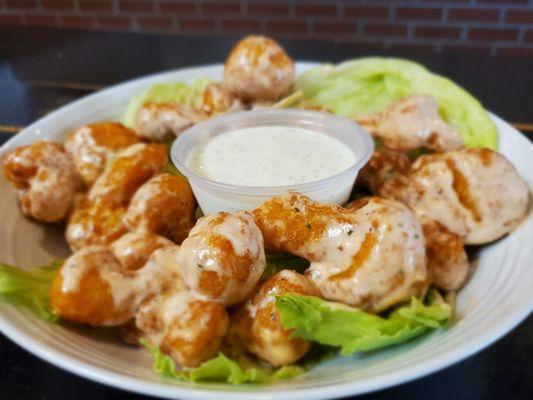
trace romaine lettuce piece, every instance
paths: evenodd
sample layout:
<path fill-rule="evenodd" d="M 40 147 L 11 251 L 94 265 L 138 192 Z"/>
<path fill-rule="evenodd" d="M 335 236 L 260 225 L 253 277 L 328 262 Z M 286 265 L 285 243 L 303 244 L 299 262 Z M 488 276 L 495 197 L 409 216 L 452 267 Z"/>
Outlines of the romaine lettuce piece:
<path fill-rule="evenodd" d="M 444 327 L 452 314 L 452 308 L 435 289 L 427 294 L 426 304 L 414 297 L 408 305 L 398 307 L 386 317 L 370 314 L 355 308 L 336 303 L 326 301 L 316 297 L 299 295 L 293 293 L 277 296 L 276 301 L 276 306 L 280 314 L 283 325 L 288 329 L 294 329 L 293 337 L 301 338 L 324 345 L 340 347 L 342 355 L 349 355 L 359 352 L 369 351 L 405 342 L 430 330 Z"/>
<path fill-rule="evenodd" d="M 433 96 L 439 105 L 439 111 L 444 121 L 457 129 L 467 147 L 487 147 L 495 150 L 498 145 L 497 131 L 488 114 L 477 100 L 465 90 L 450 80 L 430 72 L 419 64 L 406 60 L 391 58 L 370 57 L 345 62 L 336 66 L 328 65 L 317 67 L 302 75 L 297 80 L 297 88 L 303 92 L 304 98 L 308 104 L 320 106 L 329 109 L 339 116 L 352 117 L 373 114 L 382 111 L 393 102 L 410 95 L 423 94 Z"/>
<path fill-rule="evenodd" d="M 122 122 L 126 125 L 133 128 L 135 127 L 135 120 L 137 112 L 141 106 L 147 102 L 178 102 L 184 105 L 194 108 L 200 108 L 202 105 L 204 90 L 211 81 L 207 78 L 198 78 L 189 85 L 182 82 L 157 84 L 151 87 L 142 93 L 130 99 L 123 117 Z"/>
<path fill-rule="evenodd" d="M 263 367 L 257 365 L 250 368 L 245 368 L 235 361 L 220 353 L 215 357 L 203 363 L 199 366 L 191 369 L 177 369 L 175 364 L 171 357 L 163 353 L 156 347 L 148 345 L 143 339 L 141 343 L 148 348 L 154 359 L 154 371 L 159 374 L 175 379 L 194 382 L 200 381 L 219 382 L 224 382 L 232 384 L 253 383 L 261 383 L 272 382 L 278 380 L 288 379 L 301 374 L 307 370 L 305 367 L 294 365 L 271 369 Z"/>
<path fill-rule="evenodd" d="M 58 317 L 53 313 L 50 301 L 50 288 L 57 269 L 62 265 L 63 260 L 53 260 L 48 266 L 26 270 L 4 264 L 0 264 L 0 294 L 6 300 L 11 303 L 21 305 L 28 308 L 33 311 L 40 317 L 46 320 L 53 322 L 57 321 Z"/>

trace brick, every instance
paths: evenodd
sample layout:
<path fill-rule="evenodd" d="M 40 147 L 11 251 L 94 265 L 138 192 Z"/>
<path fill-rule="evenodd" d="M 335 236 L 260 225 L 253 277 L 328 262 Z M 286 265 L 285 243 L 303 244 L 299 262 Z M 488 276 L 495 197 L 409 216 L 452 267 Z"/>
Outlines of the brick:
<path fill-rule="evenodd" d="M 214 22 L 212 19 L 202 18 L 194 18 L 196 19 L 188 18 L 184 18 L 179 20 L 179 25 L 180 29 L 190 31 L 199 31 L 210 30 L 214 29 Z"/>
<path fill-rule="evenodd" d="M 266 27 L 268 32 L 271 34 L 306 34 L 308 31 L 308 27 L 306 21 L 301 21 L 291 20 L 287 21 L 279 20 L 273 21 L 267 21 Z"/>
<path fill-rule="evenodd" d="M 5 0 L 5 4 L 8 9 L 32 9 L 37 8 L 37 5 L 35 0 Z"/>
<path fill-rule="evenodd" d="M 385 46 L 383 42 L 382 41 L 378 41 L 358 40 L 359 39 L 352 41 L 350 39 L 350 43 L 353 43 L 357 49 L 358 50 L 364 50 L 373 52 L 377 51 L 381 51 L 385 50 Z"/>
<path fill-rule="evenodd" d="M 29 26 L 47 27 L 54 26 L 58 26 L 58 24 L 55 18 L 56 17 L 51 16 L 37 15 L 26 15 L 25 18 L 25 24 Z"/>
<path fill-rule="evenodd" d="M 390 50 L 412 51 L 412 52 L 435 53 L 437 52 L 437 46 L 428 44 L 408 43 L 397 43 L 393 42 L 390 46 Z"/>
<path fill-rule="evenodd" d="M 112 11 L 113 8 L 110 0 L 79 0 L 79 6 L 81 10 L 86 11 Z"/>
<path fill-rule="evenodd" d="M 288 3 L 281 4 L 277 3 L 276 4 L 268 3 L 252 3 L 247 5 L 247 10 L 248 14 L 255 15 L 288 15 L 289 11 Z"/>
<path fill-rule="evenodd" d="M 518 30 L 514 29 L 504 29 L 482 28 L 473 28 L 468 31 L 468 38 L 472 40 L 479 41 L 515 41 L 518 37 Z"/>
<path fill-rule="evenodd" d="M 395 18 L 399 20 L 438 20 L 442 18 L 443 12 L 441 8 L 426 8 L 404 7 L 400 7 L 396 9 Z"/>
<path fill-rule="evenodd" d="M 486 55 L 490 55 L 491 50 L 490 46 L 474 45 L 443 45 L 443 53 L 456 54 L 462 54 L 469 55 L 467 54 Z"/>
<path fill-rule="evenodd" d="M 52 10 L 73 10 L 74 8 L 74 1 L 72 0 L 41 0 L 42 7 L 45 9 Z"/>
<path fill-rule="evenodd" d="M 137 22 L 140 28 L 144 29 L 167 30 L 172 29 L 173 25 L 172 23 L 172 19 L 163 17 L 156 17 L 152 18 L 146 17 L 144 18 L 139 18 Z"/>
<path fill-rule="evenodd" d="M 261 27 L 260 22 L 257 20 L 230 19 L 229 19 L 227 20 L 222 20 L 221 23 L 222 30 L 226 32 L 243 32 L 247 33 L 252 32 L 258 32 Z"/>
<path fill-rule="evenodd" d="M 422 38 L 439 39 L 443 39 L 447 38 L 451 39 L 455 38 L 459 38 L 461 32 L 460 28 L 448 27 L 424 26 L 415 27 L 414 33 L 416 37 Z"/>
<path fill-rule="evenodd" d="M 319 34 L 330 35 L 351 35 L 356 34 L 357 28 L 355 23 L 331 22 L 315 22 L 315 32 Z"/>
<path fill-rule="evenodd" d="M 97 21 L 98 21 L 98 25 L 99 27 L 108 28 L 131 28 L 131 19 L 126 17 L 99 17 Z"/>
<path fill-rule="evenodd" d="M 165 2 L 160 1 L 159 6 L 160 10 L 164 13 L 189 14 L 195 13 L 197 9 L 195 2 L 183 2 L 163 1 Z"/>
<path fill-rule="evenodd" d="M 495 22 L 499 20 L 499 16 L 500 12 L 498 9 L 464 8 L 465 9 L 450 9 L 448 18 L 452 21 L 468 21 L 491 22 Z"/>
<path fill-rule="evenodd" d="M 22 20 L 22 16 L 20 15 L 14 15 L 0 14 L 0 26 L 19 26 L 23 25 Z"/>
<path fill-rule="evenodd" d="M 93 28 L 95 25 L 95 20 L 93 17 L 75 16 L 62 16 L 61 19 L 62 26 L 70 28 L 81 28 L 79 29 L 88 28 Z"/>
<path fill-rule="evenodd" d="M 533 44 L 533 30 L 529 30 L 525 32 L 524 40 L 527 42 L 532 42 Z"/>
<path fill-rule="evenodd" d="M 149 13 L 153 12 L 155 8 L 155 4 L 151 1 L 141 1 L 123 0 L 119 2 L 119 10 L 122 11 L 136 13 Z"/>
<path fill-rule="evenodd" d="M 337 14 L 337 9 L 336 5 L 332 4 L 297 4 L 295 7 L 295 12 L 297 15 L 314 16 L 333 16 Z"/>
<path fill-rule="evenodd" d="M 512 46 L 514 47 L 499 47 L 495 50 L 497 55 L 509 56 L 513 56 L 532 57 L 533 55 L 533 47 L 516 47 Z"/>
<path fill-rule="evenodd" d="M 233 3 L 233 2 L 208 2 L 204 3 L 202 9 L 204 13 L 209 15 L 230 14 L 239 14 L 241 10 L 241 5 L 237 2 Z"/>
<path fill-rule="evenodd" d="M 499 4 L 503 5 L 514 4 L 527 4 L 527 1 L 529 0 L 476 0 L 477 3 L 484 3 Z"/>
<path fill-rule="evenodd" d="M 506 15 L 506 21 L 509 22 L 526 23 L 528 24 L 533 23 L 533 10 L 507 10 Z"/>
<path fill-rule="evenodd" d="M 350 18 L 354 17 L 363 19 L 387 19 L 389 14 L 389 8 L 385 6 L 359 5 L 351 5 L 345 7 L 345 16 Z"/>
<path fill-rule="evenodd" d="M 405 36 L 407 32 L 406 26 L 399 25 L 381 24 L 376 24 L 374 25 L 368 25 L 364 26 L 363 30 L 364 34 L 380 36 Z"/>

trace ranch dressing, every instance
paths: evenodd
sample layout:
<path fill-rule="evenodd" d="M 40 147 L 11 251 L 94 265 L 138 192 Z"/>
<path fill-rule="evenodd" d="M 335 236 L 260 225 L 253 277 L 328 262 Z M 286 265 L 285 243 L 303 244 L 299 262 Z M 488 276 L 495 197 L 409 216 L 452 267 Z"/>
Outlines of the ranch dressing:
<path fill-rule="evenodd" d="M 246 186 L 283 186 L 311 182 L 332 176 L 348 168 L 356 162 L 356 157 L 350 148 L 336 139 L 325 134 L 304 128 L 281 126 L 257 126 L 239 129 L 215 136 L 192 151 L 187 158 L 188 166 L 204 177 L 223 183 Z"/>

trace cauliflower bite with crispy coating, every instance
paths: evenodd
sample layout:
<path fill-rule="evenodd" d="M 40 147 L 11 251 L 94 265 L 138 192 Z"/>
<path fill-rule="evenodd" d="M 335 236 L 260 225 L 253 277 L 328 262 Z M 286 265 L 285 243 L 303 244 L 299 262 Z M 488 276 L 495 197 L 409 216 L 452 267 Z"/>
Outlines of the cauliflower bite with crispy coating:
<path fill-rule="evenodd" d="M 176 102 L 163 102 L 159 103 L 151 102 L 147 102 L 138 110 L 136 118 L 136 127 L 139 135 L 147 139 L 155 141 L 163 141 L 177 136 L 186 129 L 197 123 L 207 119 L 207 115 L 203 111 L 193 109 Z"/>
<path fill-rule="evenodd" d="M 126 210 L 124 206 L 111 206 L 101 201 L 90 202 L 85 196 L 80 196 L 77 201 L 73 211 L 68 220 L 65 236 L 70 247 L 74 252 L 85 246 L 94 245 L 107 245 L 114 241 L 123 235 L 127 230 L 122 222 L 122 218 Z"/>
<path fill-rule="evenodd" d="M 119 152 L 96 181 L 89 192 L 88 197 L 90 202 L 101 201 L 112 207 L 122 206 L 126 206 L 139 187 L 155 175 L 163 171 L 168 161 L 167 151 L 165 145 L 138 143 Z"/>
<path fill-rule="evenodd" d="M 139 142 L 140 140 L 136 133 L 122 124 L 115 122 L 101 122 L 99 123 L 84 125 L 68 136 L 65 142 L 65 147 L 67 152 L 71 157 L 78 172 L 83 179 L 86 187 L 89 189 L 103 171 L 107 162 L 119 151 Z"/>
<path fill-rule="evenodd" d="M 469 268 L 468 260 L 461 237 L 451 232 L 438 222 L 427 219 L 422 220 L 423 230 L 426 242 L 427 266 L 431 282 L 441 289 L 448 290 L 457 290 L 461 288 L 465 282 L 468 274 Z"/>
<path fill-rule="evenodd" d="M 184 240 L 181 246 L 178 263 L 184 280 L 191 289 L 209 298 L 220 301 L 226 305 L 235 305 L 248 297 L 261 277 L 265 267 L 266 262 L 262 235 L 249 212 L 240 212 L 233 214 L 223 212 L 202 217 L 190 232 L 188 238 Z"/>
<path fill-rule="evenodd" d="M 261 36 L 248 36 L 236 44 L 226 61 L 224 68 L 224 85 L 240 99 L 247 101 L 275 101 L 290 90 L 295 81 L 295 69 L 294 62 L 274 40 Z"/>
<path fill-rule="evenodd" d="M 423 147 L 429 149 L 440 152 L 458 149 L 462 147 L 463 143 L 457 131 L 443 121 L 438 112 L 438 104 L 431 96 L 416 95 L 407 97 L 393 103 L 383 112 L 372 116 L 355 118 L 358 123 L 381 141 L 388 149 L 403 151 L 407 151 Z"/>
<path fill-rule="evenodd" d="M 194 367 L 216 355 L 227 330 L 228 324 L 228 317 L 224 305 L 217 301 L 207 299 L 191 291 L 171 291 L 153 299 L 141 307 L 135 318 L 136 326 L 141 332 L 144 338 L 170 356 L 181 365 L 187 367 Z"/>
<path fill-rule="evenodd" d="M 280 315 L 275 306 L 275 300 L 274 296 L 289 293 L 294 293 L 312 296 L 318 296 L 319 292 L 314 283 L 305 276 L 290 270 L 283 270 L 259 285 L 258 290 L 246 303 L 242 304 L 232 317 L 230 324 L 231 339 L 244 345 L 247 350 L 274 366 L 288 365 L 295 362 L 305 355 L 310 347 L 310 343 L 304 340 L 291 338 L 292 330 L 285 329 L 280 319 Z"/>
<path fill-rule="evenodd" d="M 144 266 L 153 252 L 160 248 L 173 245 L 173 242 L 161 236 L 151 233 L 130 232 L 123 235 L 117 240 L 110 244 L 110 248 L 114 255 L 119 261 L 124 269 L 128 271 L 138 270 Z"/>
<path fill-rule="evenodd" d="M 231 110 L 233 111 L 242 110 L 243 107 L 239 100 L 226 87 L 221 84 L 215 83 L 211 83 L 206 88 L 204 92 L 203 99 L 202 110 L 209 115 L 212 115 L 226 112 Z"/>
<path fill-rule="evenodd" d="M 520 176 L 513 165 L 502 155 L 489 149 L 471 148 L 420 157 L 413 165 L 409 177 L 409 183 L 406 202 L 420 218 L 427 218 L 437 221 L 450 231 L 460 236 L 466 244 L 481 244 L 490 242 L 512 231 L 526 215 L 529 201 L 529 190 L 527 184 Z"/>
<path fill-rule="evenodd" d="M 66 218 L 74 205 L 76 192 L 80 185 L 80 181 L 73 165 L 62 144 L 48 141 L 40 141 L 17 148 L 8 153 L 3 160 L 5 177 L 18 188 L 21 207 L 23 214 L 44 222 L 58 222 Z"/>
<path fill-rule="evenodd" d="M 115 326 L 124 324 L 134 316 L 142 302 L 162 292 L 172 286 L 175 281 L 179 281 L 179 274 L 175 261 L 176 257 L 170 257 L 170 263 L 165 252 L 174 251 L 173 247 L 156 250 L 144 267 L 137 271 L 125 271 L 119 261 L 106 246 L 87 246 L 70 256 L 56 274 L 50 291 L 52 307 L 55 313 L 62 318 L 71 321 L 96 326 Z"/>
<path fill-rule="evenodd" d="M 176 243 L 181 243 L 187 236 L 196 221 L 195 217 L 196 201 L 189 184 L 184 178 L 166 173 L 155 176 L 138 189 L 131 201 L 123 220 L 125 225 L 132 231 L 149 232 L 166 237 Z"/>
<path fill-rule="evenodd" d="M 421 295 L 427 285 L 426 257 L 424 239 L 421 226 L 415 215 L 404 205 L 397 201 L 374 197 L 351 205 L 351 210 L 334 205 L 320 204 L 298 193 L 288 193 L 268 200 L 253 212 L 257 223 L 263 234 L 267 248 L 288 252 L 307 259 L 311 264 L 306 273 L 316 284 L 325 299 L 342 302 L 370 312 L 379 312 L 396 303 L 409 299 L 414 295 Z"/>

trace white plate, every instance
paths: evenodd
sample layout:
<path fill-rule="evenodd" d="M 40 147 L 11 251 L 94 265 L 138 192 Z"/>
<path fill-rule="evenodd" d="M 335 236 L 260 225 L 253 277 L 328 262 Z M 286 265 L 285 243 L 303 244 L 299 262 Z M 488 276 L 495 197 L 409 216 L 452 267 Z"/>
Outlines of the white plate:
<path fill-rule="evenodd" d="M 0 330 L 12 340 L 39 357 L 64 369 L 93 380 L 130 391 L 171 398 L 210 399 L 230 398 L 235 399 L 310 399 L 327 398 L 358 394 L 384 388 L 424 376 L 455 363 L 484 348 L 508 332 L 529 314 L 533 307 L 531 261 L 533 257 L 533 219 L 530 214 L 525 222 L 510 235 L 480 250 L 477 272 L 459 294 L 457 305 L 460 321 L 450 329 L 433 333 L 403 345 L 363 356 L 336 359 L 320 365 L 304 375 L 292 380 L 264 386 L 243 385 L 238 387 L 222 384 L 191 384 L 168 380 L 152 373 L 150 356 L 143 350 L 126 346 L 112 338 L 97 336 L 88 329 L 44 322 L 25 310 L 0 302 Z M 125 83 L 91 95 L 62 108 L 36 122 L 14 137 L 0 149 L 0 156 L 8 149 L 44 138 L 60 140 L 71 130 L 85 123 L 119 118 L 131 96 L 156 82 L 186 81 L 203 76 L 220 79 L 222 75 L 222 66 L 216 65 L 163 73 Z M 1 261 L 20 266 L 29 267 L 46 264 L 50 258 L 68 254 L 60 228 L 55 229 L 31 222 L 21 217 L 14 190 L 0 177 L 0 253 Z M 500 134 L 500 151 L 512 160 L 531 188 L 533 184 L 533 145 L 517 131 L 498 117 L 492 116 Z M 298 63 L 300 73 L 314 65 L 309 63 Z"/>

